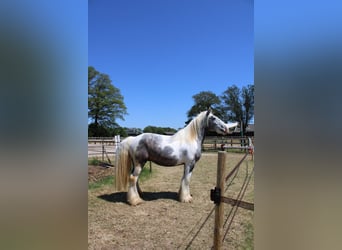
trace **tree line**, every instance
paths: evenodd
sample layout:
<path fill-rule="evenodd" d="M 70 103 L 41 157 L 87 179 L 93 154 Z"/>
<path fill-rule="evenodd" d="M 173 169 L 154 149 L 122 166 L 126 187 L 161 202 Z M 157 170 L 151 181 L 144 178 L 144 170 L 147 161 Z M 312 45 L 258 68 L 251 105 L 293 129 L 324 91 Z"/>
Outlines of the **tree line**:
<path fill-rule="evenodd" d="M 88 126 L 88 137 L 104 137 L 118 135 L 127 136 L 127 128 L 120 127 L 116 119 L 124 120 L 124 116 L 128 115 L 126 106 L 124 102 L 124 98 L 119 89 L 114 86 L 109 76 L 96 70 L 93 66 L 88 66 L 88 118 L 90 122 Z M 219 96 L 210 91 L 203 91 L 192 96 L 194 103 L 187 112 L 187 118 L 186 125 L 199 113 L 211 107 L 214 113 L 225 122 L 233 122 L 237 121 L 242 123 L 242 127 L 244 134 L 248 124 L 254 117 L 254 83 L 240 88 L 235 85 L 228 86 L 226 90 Z M 165 128 L 149 125 L 142 130 L 142 132 L 147 132 L 163 134 L 176 132 L 175 128 Z M 136 129 L 141 131 L 140 127 Z"/>

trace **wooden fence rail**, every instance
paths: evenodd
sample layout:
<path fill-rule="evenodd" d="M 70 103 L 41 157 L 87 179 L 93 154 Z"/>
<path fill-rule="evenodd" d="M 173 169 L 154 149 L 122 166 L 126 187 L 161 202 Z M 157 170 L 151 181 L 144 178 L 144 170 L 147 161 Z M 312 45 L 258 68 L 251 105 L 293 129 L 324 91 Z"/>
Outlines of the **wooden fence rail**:
<path fill-rule="evenodd" d="M 213 151 L 222 150 L 222 145 L 224 145 L 224 149 L 226 150 L 233 149 L 240 149 L 243 151 L 247 151 L 246 146 L 250 145 L 249 144 L 249 140 L 248 137 L 242 137 L 220 136 L 206 136 L 205 139 L 203 143 L 202 150 L 205 151 Z M 114 137 L 89 137 L 88 140 L 88 144 L 103 144 L 114 145 L 115 143 Z M 254 139 L 252 136 L 251 140 L 252 138 L 253 145 L 254 143 Z M 122 137 L 121 140 L 122 140 L 126 138 Z"/>
<path fill-rule="evenodd" d="M 227 150 L 234 149 L 241 149 L 241 150 L 246 152 L 248 150 L 249 142 L 249 138 L 247 137 L 209 137 L 204 140 L 202 149 L 205 151 Z M 250 138 L 253 144 L 254 144 L 254 138 Z"/>

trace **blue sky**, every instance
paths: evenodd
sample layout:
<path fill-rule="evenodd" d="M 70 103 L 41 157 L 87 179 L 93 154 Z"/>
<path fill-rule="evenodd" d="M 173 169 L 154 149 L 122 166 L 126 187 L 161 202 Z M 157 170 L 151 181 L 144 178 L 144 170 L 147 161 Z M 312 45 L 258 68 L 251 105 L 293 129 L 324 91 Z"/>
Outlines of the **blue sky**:
<path fill-rule="evenodd" d="M 102 0 L 94 1 L 90 0 L 88 8 L 88 65 L 93 66 L 99 71 L 109 75 L 113 84 L 121 90 L 129 115 L 125 116 L 125 121 L 117 120 L 121 126 L 143 128 L 149 125 L 165 127 L 182 128 L 187 118 L 186 113 L 194 103 L 192 96 L 202 91 L 211 91 L 218 95 L 234 84 L 240 87 L 245 85 L 254 83 L 254 35 L 253 31 L 254 21 L 253 13 L 254 3 L 246 0 L 234 1 L 227 0 L 223 1 L 195 0 L 182 1 L 136 0 Z"/>

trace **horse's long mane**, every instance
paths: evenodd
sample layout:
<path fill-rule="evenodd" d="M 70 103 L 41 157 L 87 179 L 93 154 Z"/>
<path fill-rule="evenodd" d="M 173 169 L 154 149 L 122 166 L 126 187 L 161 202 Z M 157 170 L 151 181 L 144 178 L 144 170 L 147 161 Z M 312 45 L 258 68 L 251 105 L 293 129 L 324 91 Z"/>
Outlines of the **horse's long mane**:
<path fill-rule="evenodd" d="M 186 137 L 190 140 L 197 140 L 202 131 L 201 130 L 205 125 L 205 120 L 207 111 L 204 111 L 199 114 L 184 128 L 177 133 L 178 134 L 179 132 L 179 135 Z"/>

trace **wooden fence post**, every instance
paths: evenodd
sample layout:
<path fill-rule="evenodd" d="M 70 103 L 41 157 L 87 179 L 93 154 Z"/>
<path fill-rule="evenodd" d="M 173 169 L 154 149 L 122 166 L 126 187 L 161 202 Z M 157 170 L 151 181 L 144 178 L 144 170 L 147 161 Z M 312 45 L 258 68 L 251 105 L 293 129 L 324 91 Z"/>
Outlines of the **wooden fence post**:
<path fill-rule="evenodd" d="M 104 154 L 105 150 L 104 146 L 104 142 L 102 140 L 102 162 L 104 162 Z"/>
<path fill-rule="evenodd" d="M 220 201 L 220 196 L 219 199 L 214 203 L 216 203 L 215 212 L 215 217 L 214 238 L 214 250 L 221 249 L 222 243 L 222 235 L 223 227 L 222 229 L 224 210 L 224 203 Z M 225 182 L 225 168 L 226 156 L 226 152 L 222 151 L 221 150 L 218 154 L 217 171 L 217 175 L 216 190 L 219 190 L 218 195 L 221 196 L 221 192 L 225 191 L 224 190 Z"/>

